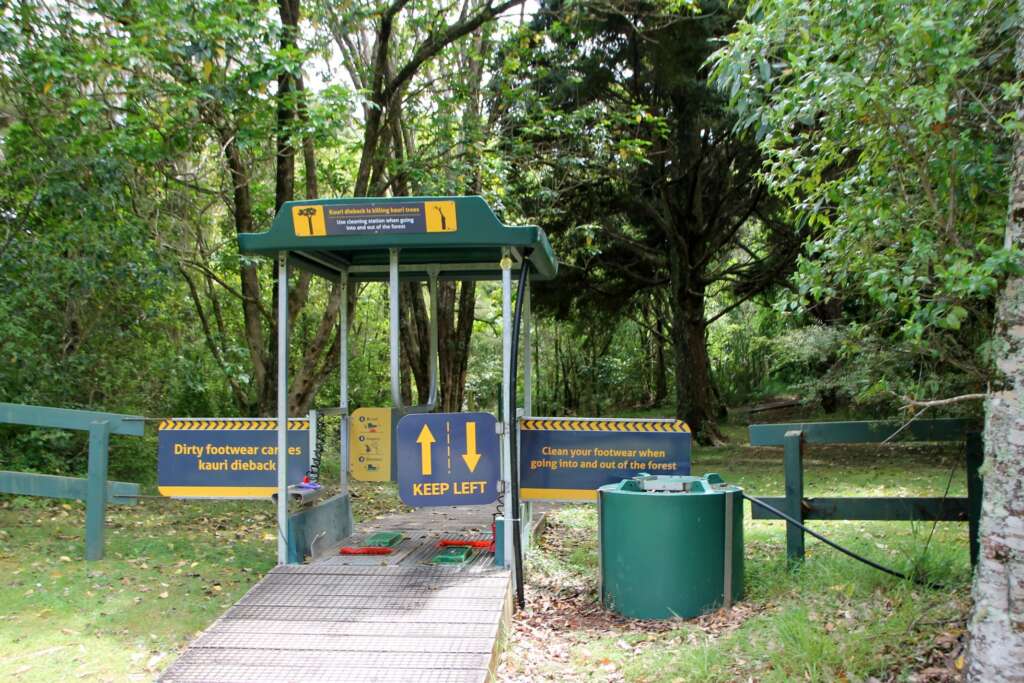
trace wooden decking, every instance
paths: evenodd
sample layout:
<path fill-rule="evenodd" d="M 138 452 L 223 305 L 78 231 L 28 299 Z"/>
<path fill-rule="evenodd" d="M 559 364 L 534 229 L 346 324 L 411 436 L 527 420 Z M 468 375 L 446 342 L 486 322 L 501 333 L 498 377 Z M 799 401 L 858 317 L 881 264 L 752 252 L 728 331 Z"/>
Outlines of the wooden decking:
<path fill-rule="evenodd" d="M 441 566 L 430 564 L 440 537 L 490 538 L 490 512 L 479 508 L 441 508 L 385 517 L 360 526 L 346 544 L 356 545 L 369 534 L 383 530 L 404 532 L 406 539 L 388 556 L 340 556 L 335 549 L 326 549 L 322 558 L 309 564 L 276 567 L 190 645 L 159 679 L 170 682 L 198 682 L 317 681 L 482 683 L 490 677 L 496 658 L 500 631 L 505 626 L 511 605 L 509 572 L 494 566 L 491 555 L 476 550 L 471 561 L 461 566 Z"/>

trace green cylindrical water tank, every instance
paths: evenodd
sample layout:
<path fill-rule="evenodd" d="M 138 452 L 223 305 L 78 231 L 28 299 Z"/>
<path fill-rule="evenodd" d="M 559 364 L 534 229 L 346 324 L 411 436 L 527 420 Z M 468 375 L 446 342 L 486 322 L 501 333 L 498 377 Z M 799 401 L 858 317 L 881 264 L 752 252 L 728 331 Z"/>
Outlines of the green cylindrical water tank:
<path fill-rule="evenodd" d="M 743 592 L 742 496 L 740 487 L 725 484 L 716 473 L 704 477 L 643 475 L 599 488 L 599 520 L 601 592 L 604 606 L 629 618 L 695 617 L 723 606 L 727 588 L 731 596 L 730 602 L 741 599 Z"/>

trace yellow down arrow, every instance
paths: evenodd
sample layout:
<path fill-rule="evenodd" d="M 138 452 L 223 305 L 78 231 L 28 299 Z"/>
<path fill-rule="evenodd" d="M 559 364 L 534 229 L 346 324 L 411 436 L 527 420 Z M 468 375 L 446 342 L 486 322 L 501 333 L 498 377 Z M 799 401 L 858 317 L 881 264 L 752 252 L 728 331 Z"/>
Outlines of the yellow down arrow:
<path fill-rule="evenodd" d="M 416 441 L 421 445 L 421 467 L 423 476 L 431 476 L 432 472 L 431 456 L 432 446 L 436 441 L 428 426 L 425 423 Z"/>
<path fill-rule="evenodd" d="M 477 450 L 476 435 L 476 422 L 470 421 L 466 423 L 466 453 L 462 456 L 470 472 L 474 472 L 477 465 L 482 456 Z"/>

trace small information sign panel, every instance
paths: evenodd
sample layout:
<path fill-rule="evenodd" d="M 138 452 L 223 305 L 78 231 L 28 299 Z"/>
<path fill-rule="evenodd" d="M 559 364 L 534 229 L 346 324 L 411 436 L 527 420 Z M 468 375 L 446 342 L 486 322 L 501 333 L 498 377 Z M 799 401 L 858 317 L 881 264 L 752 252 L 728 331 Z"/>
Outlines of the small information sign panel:
<path fill-rule="evenodd" d="M 349 457 L 350 471 L 353 479 L 361 481 L 391 481 L 391 441 L 392 435 L 391 408 L 381 408 L 367 407 L 354 410 L 350 417 Z"/>
<path fill-rule="evenodd" d="M 158 490 L 164 496 L 182 498 L 268 498 L 277 492 L 277 421 L 272 419 L 230 418 L 171 418 L 160 423 L 158 441 Z M 287 481 L 289 485 L 300 483 L 309 468 L 309 421 L 305 419 L 290 419 L 288 435 Z"/>
<path fill-rule="evenodd" d="M 522 500 L 592 501 L 597 499 L 596 488 L 644 473 L 661 475 L 690 475 L 691 433 L 686 423 L 674 420 L 576 418 L 521 418 L 519 422 L 520 438 L 520 495 Z"/>
<path fill-rule="evenodd" d="M 332 236 L 338 235 L 347 236 L 368 234 L 453 233 L 458 230 L 456 204 L 451 200 L 431 201 L 399 201 L 350 204 L 324 204 L 296 205 L 292 207 L 292 222 L 295 235 L 301 237 Z"/>
<path fill-rule="evenodd" d="M 399 422 L 397 429 L 397 454 L 399 495 L 403 502 L 413 507 L 490 504 L 496 500 L 500 473 L 500 446 L 496 428 L 496 417 L 487 413 L 433 413 L 405 415 Z"/>

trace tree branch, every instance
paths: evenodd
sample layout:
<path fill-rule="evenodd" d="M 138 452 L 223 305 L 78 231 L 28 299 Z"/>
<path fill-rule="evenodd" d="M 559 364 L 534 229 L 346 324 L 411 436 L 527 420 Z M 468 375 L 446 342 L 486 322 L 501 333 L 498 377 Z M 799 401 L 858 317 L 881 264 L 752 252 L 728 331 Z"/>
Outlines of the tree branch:
<path fill-rule="evenodd" d="M 192 301 L 197 312 L 208 348 L 227 379 L 238 402 L 239 406 L 245 406 L 248 402 L 248 397 L 233 375 L 229 371 L 214 337 L 206 314 L 203 308 L 199 293 L 193 280 L 184 268 L 179 263 L 178 268 L 187 283 Z"/>
<path fill-rule="evenodd" d="M 247 296 L 227 283 L 218 275 L 204 264 L 194 260 L 182 258 L 182 263 L 196 269 L 213 280 L 231 294 L 242 301 L 247 302 L 256 306 L 264 318 L 271 320 L 272 317 L 259 299 Z"/>
<path fill-rule="evenodd" d="M 970 401 L 983 400 L 990 395 L 987 393 L 971 393 L 940 399 L 926 400 L 924 401 L 912 399 L 907 396 L 900 397 L 906 407 L 912 407 L 927 408 L 943 406 Z"/>
<path fill-rule="evenodd" d="M 506 0 L 495 6 L 485 6 L 474 14 L 452 25 L 444 33 L 430 35 L 419 46 L 410 59 L 389 81 L 383 91 L 385 101 L 391 100 L 415 74 L 423 63 L 435 56 L 446 46 L 475 30 L 488 21 L 524 1 L 522 0 Z"/>

